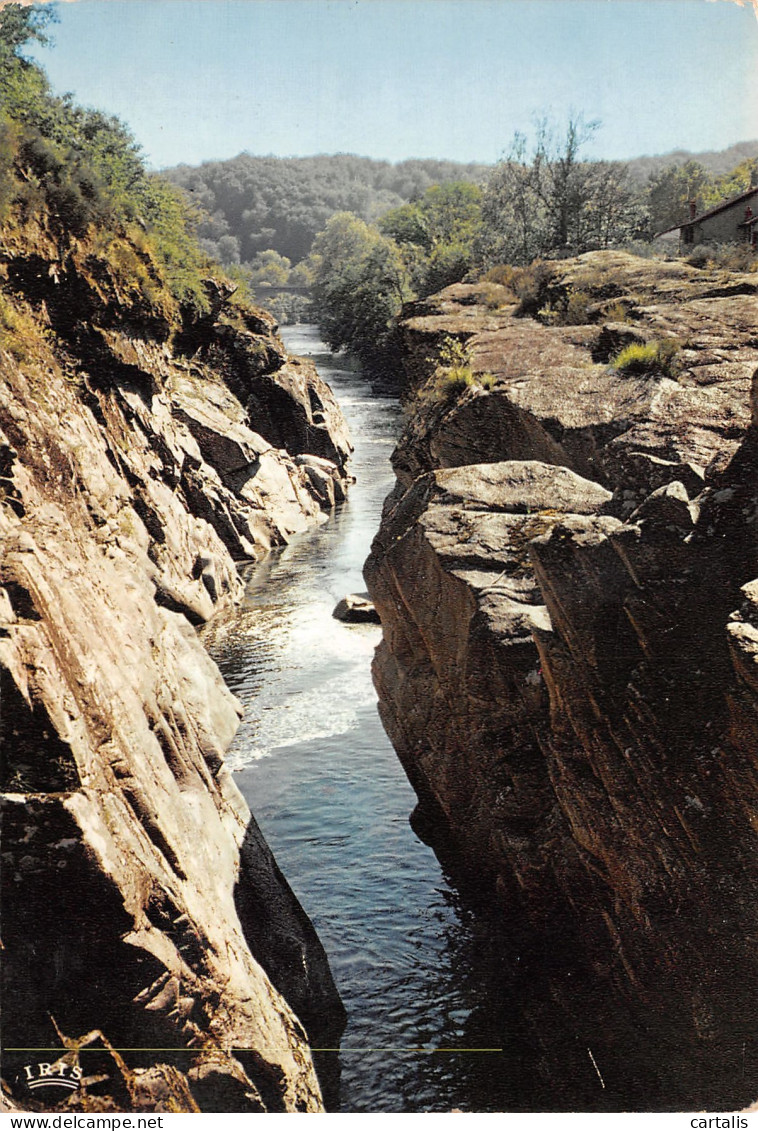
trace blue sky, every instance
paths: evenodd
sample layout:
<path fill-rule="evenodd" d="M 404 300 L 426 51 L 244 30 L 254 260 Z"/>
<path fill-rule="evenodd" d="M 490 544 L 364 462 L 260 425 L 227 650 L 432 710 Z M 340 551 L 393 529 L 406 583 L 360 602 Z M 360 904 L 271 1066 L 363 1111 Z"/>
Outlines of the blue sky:
<path fill-rule="evenodd" d="M 740 140 L 758 138 L 758 21 L 752 8 L 723 0 L 82 0 L 59 4 L 54 47 L 36 52 L 58 92 L 72 91 L 81 102 L 108 110 L 127 121 L 154 167 L 230 157 L 242 152 L 284 155 L 349 152 L 397 161 L 412 156 L 491 162 L 503 155 L 515 130 L 528 132 L 536 116 L 546 113 L 564 121 L 568 111 L 602 120 L 591 151 L 596 157 L 623 158 L 675 149 L 720 149 Z"/>

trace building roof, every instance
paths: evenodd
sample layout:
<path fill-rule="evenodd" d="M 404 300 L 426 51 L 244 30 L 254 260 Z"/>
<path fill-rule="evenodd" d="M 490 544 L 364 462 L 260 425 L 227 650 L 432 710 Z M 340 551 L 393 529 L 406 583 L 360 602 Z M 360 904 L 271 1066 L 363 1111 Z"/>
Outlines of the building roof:
<path fill-rule="evenodd" d="M 656 236 L 661 236 L 674 231 L 679 230 L 707 219 L 748 201 L 754 196 L 758 196 L 758 185 L 752 187 L 738 195 L 694 217 L 685 220 L 656 234 Z"/>

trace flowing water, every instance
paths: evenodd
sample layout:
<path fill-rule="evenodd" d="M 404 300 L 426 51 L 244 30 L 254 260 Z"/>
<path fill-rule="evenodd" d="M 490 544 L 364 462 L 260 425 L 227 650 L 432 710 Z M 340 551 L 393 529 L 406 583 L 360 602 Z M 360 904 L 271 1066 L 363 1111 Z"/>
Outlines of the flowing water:
<path fill-rule="evenodd" d="M 358 374 L 346 370 L 318 339 L 314 328 L 299 326 L 284 333 L 289 351 L 313 356 L 348 417 L 356 447 L 352 470 L 357 479 L 348 499 L 328 521 L 270 555 L 250 572 L 244 606 L 228 632 L 215 637 L 211 649 L 228 683 L 245 705 L 246 715 L 228 757 L 236 779 L 290 883 L 321 937 L 349 1017 L 342 1048 L 341 1110 L 354 1112 L 629 1110 L 687 1108 L 690 1054 L 677 1047 L 679 1087 L 665 1077 L 661 1042 L 600 1001 L 606 1025 L 592 1028 L 587 1021 L 604 993 L 590 983 L 580 990 L 581 974 L 563 954 L 559 935 L 538 954 L 521 954 L 461 902 L 430 849 L 415 836 L 407 820 L 416 800 L 379 721 L 369 667 L 380 629 L 337 622 L 331 612 L 341 596 L 364 589 L 361 570 L 393 478 L 388 460 L 400 425 L 397 403 L 376 396 Z M 553 1002 L 556 978 L 578 996 L 579 1008 L 566 1011 Z"/>
<path fill-rule="evenodd" d="M 473 1060 L 486 1061 L 490 1053 L 438 1053 L 430 1050 L 463 1046 L 477 995 L 470 969 L 460 970 L 471 928 L 432 851 L 415 836 L 407 820 L 416 800 L 379 720 L 370 673 L 371 658 L 381 630 L 371 625 L 345 625 L 331 617 L 335 605 L 346 593 L 364 591 L 361 569 L 379 522 L 382 504 L 394 481 L 388 460 L 399 428 L 399 408 L 393 399 L 377 397 L 359 375 L 343 368 L 318 339 L 315 328 L 300 326 L 284 330 L 287 347 L 293 353 L 313 356 L 348 417 L 356 449 L 350 468 L 357 479 L 347 502 L 324 524 L 268 556 L 249 576 L 244 606 L 231 631 L 211 648 L 230 687 L 245 705 L 245 718 L 227 760 L 287 878 L 320 934 L 349 1017 L 342 1053 L 341 1109 L 348 1111 L 438 1111 L 461 1105 L 460 1082 Z"/>

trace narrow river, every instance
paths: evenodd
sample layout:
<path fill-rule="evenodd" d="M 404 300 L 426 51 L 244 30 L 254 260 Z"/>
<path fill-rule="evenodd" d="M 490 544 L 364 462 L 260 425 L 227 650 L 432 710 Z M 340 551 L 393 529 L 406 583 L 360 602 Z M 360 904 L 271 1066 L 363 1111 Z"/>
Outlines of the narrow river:
<path fill-rule="evenodd" d="M 341 1054 L 340 1111 L 351 1112 L 688 1110 L 694 1099 L 727 1101 L 745 1087 L 745 1051 L 711 1067 L 667 1029 L 667 1018 L 630 1017 L 570 960 L 558 923 L 538 947 L 514 952 L 503 918 L 486 923 L 484 908 L 474 916 L 447 881 L 432 851 L 415 836 L 407 820 L 416 800 L 379 721 L 369 665 L 381 631 L 373 626 L 348 626 L 332 619 L 333 606 L 347 593 L 364 590 L 361 569 L 379 522 L 383 500 L 395 481 L 388 461 L 401 423 L 397 403 L 376 396 L 358 374 L 345 370 L 320 341 L 313 326 L 286 327 L 283 336 L 291 353 L 312 356 L 335 392 L 350 423 L 356 449 L 351 468 L 357 479 L 348 499 L 329 520 L 252 568 L 241 613 L 208 643 L 231 689 L 245 704 L 245 717 L 228 757 L 238 783 L 290 883 L 321 937 L 349 1017 Z"/>
<path fill-rule="evenodd" d="M 328 522 L 267 557 L 249 576 L 244 606 L 232 632 L 217 639 L 211 649 L 231 689 L 245 704 L 245 718 L 228 757 L 235 777 L 289 881 L 319 932 L 349 1016 L 342 1052 L 341 1110 L 346 1111 L 443 1111 L 459 1105 L 471 1109 L 469 1073 L 479 1074 L 489 1054 L 414 1052 L 405 1050 L 462 1047 L 479 994 L 467 954 L 472 942 L 468 923 L 431 850 L 414 835 L 407 820 L 416 800 L 378 718 L 369 664 L 381 630 L 373 626 L 347 626 L 332 618 L 332 610 L 342 595 L 365 589 L 361 570 L 393 480 L 389 459 L 400 423 L 396 401 L 378 398 L 358 374 L 342 369 L 310 326 L 285 327 L 284 336 L 289 352 L 313 356 L 348 417 L 356 447 L 351 469 L 357 480 L 347 501 Z"/>

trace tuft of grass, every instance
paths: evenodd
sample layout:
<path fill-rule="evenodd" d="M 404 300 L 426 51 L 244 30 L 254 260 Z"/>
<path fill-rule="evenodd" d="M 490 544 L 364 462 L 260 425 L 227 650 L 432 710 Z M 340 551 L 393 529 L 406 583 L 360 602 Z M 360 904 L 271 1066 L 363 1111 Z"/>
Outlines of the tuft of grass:
<path fill-rule="evenodd" d="M 474 382 L 470 351 L 461 339 L 448 335 L 443 340 L 438 351 L 438 360 L 429 391 L 435 401 L 446 399 L 471 386 Z"/>
<path fill-rule="evenodd" d="M 481 293 L 484 304 L 489 310 L 496 310 L 500 309 L 507 304 L 513 302 L 513 295 L 511 289 L 503 285 L 490 281 L 486 281 L 482 288 Z"/>
<path fill-rule="evenodd" d="M 438 351 L 438 360 L 434 374 L 417 394 L 412 405 L 429 405 L 443 403 L 470 387 L 478 386 L 488 391 L 492 389 L 496 383 L 496 377 L 491 373 L 476 374 L 473 370 L 471 354 L 464 341 L 449 335 L 443 339 Z"/>
<path fill-rule="evenodd" d="M 629 323 L 632 321 L 629 310 L 625 303 L 619 300 L 615 300 L 607 306 L 604 312 L 605 319 L 610 322 L 621 323 Z"/>
<path fill-rule="evenodd" d="M 473 375 L 470 370 L 463 368 L 454 368 L 456 369 L 444 370 L 439 374 L 436 382 L 437 388 L 442 395 L 451 395 L 455 393 L 460 392 L 469 387 L 474 383 Z"/>
<path fill-rule="evenodd" d="M 496 265 L 490 268 L 483 276 L 484 281 L 491 283 L 495 285 L 504 287 L 513 295 L 513 283 L 514 277 L 518 269 L 512 265 L 506 263 Z"/>
<path fill-rule="evenodd" d="M 581 289 L 569 289 L 566 305 L 563 315 L 563 325 L 584 325 L 590 321 L 590 306 L 593 300 L 589 292 Z"/>
<path fill-rule="evenodd" d="M 483 276 L 483 281 L 501 288 L 499 300 L 501 304 L 509 292 L 518 303 L 516 316 L 531 316 L 537 314 L 545 304 L 548 289 L 554 274 L 552 265 L 537 258 L 530 265 L 521 267 L 510 264 L 499 264 L 489 269 Z"/>
<path fill-rule="evenodd" d="M 659 373 L 669 377 L 674 377 L 678 370 L 678 355 L 681 345 L 676 339 L 669 338 L 654 342 L 649 342 L 644 344 L 634 343 L 627 346 L 611 361 L 611 367 L 616 371 L 631 374 L 646 374 Z"/>
<path fill-rule="evenodd" d="M 587 291 L 570 288 L 561 304 L 557 306 L 552 303 L 548 303 L 537 312 L 538 319 L 546 325 L 557 326 L 568 326 L 585 325 L 591 321 L 590 309 L 593 299 Z"/>

